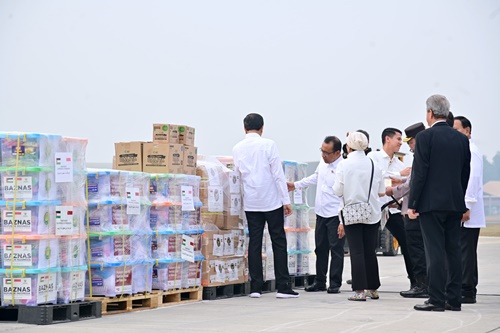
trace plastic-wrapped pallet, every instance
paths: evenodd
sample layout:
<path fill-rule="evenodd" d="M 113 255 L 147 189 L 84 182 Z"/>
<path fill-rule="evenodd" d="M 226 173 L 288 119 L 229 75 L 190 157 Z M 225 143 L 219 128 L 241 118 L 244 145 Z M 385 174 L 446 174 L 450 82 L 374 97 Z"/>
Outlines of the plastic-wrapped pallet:
<path fill-rule="evenodd" d="M 201 274 L 200 270 L 202 258 L 201 253 L 201 236 L 204 232 L 201 226 L 201 203 L 199 198 L 200 186 L 200 176 L 176 174 L 150 174 L 150 198 L 152 205 L 149 218 L 150 226 L 153 231 L 152 253 L 155 263 L 152 269 L 152 279 L 153 289 L 167 290 L 179 288 L 186 288 L 200 286 L 201 282 Z M 194 254 L 193 262 L 186 261 L 182 256 L 183 246 L 188 246 L 193 245 Z"/>
<path fill-rule="evenodd" d="M 309 242 L 309 235 L 310 231 L 309 222 L 309 207 L 307 203 L 307 188 L 301 188 L 289 193 L 293 211 L 291 216 L 285 218 L 285 228 L 287 239 L 288 267 L 290 275 L 304 275 L 309 273 L 309 255 L 312 251 Z M 283 161 L 283 167 L 286 180 L 292 182 L 297 181 L 306 177 L 307 163 L 300 163 L 292 161 Z"/>
<path fill-rule="evenodd" d="M 89 245 L 90 249 L 89 258 L 91 269 L 89 273 L 91 283 L 86 283 L 85 294 L 89 296 L 111 296 L 141 292 L 148 292 L 152 291 L 151 270 L 153 264 L 151 251 L 152 235 L 149 220 L 149 215 L 151 203 L 149 199 L 149 174 L 139 172 L 98 169 L 89 169 L 87 176 L 87 193 L 89 200 L 87 217 L 89 232 Z"/>
<path fill-rule="evenodd" d="M 0 251 L 2 256 L 1 281 L 3 287 L 2 304 L 20 304 L 33 305 L 58 302 L 60 294 L 60 302 L 82 300 L 81 295 L 73 297 L 63 289 L 71 283 L 70 279 L 73 272 L 80 272 L 80 277 L 84 278 L 86 253 L 85 238 L 86 238 L 85 213 L 87 204 L 85 196 L 85 153 L 87 140 L 60 136 L 34 133 L 0 133 L 0 181 L 2 189 L 0 193 L 0 206 L 2 221 L 0 228 Z"/>

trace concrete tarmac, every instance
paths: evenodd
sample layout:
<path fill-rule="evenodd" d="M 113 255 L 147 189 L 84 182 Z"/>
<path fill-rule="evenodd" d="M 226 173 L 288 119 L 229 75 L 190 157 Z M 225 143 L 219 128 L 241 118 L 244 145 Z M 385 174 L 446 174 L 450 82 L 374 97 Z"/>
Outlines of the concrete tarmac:
<path fill-rule="evenodd" d="M 75 333 L 119 332 L 123 333 L 134 332 L 313 332 L 343 332 L 347 333 L 364 332 L 472 332 L 500 332 L 500 238 L 488 237 L 481 237 L 479 243 L 479 284 L 476 304 L 463 304 L 461 312 L 423 312 L 414 310 L 413 305 L 423 303 L 424 299 L 407 299 L 400 297 L 399 291 L 409 289 L 409 283 L 406 277 L 402 254 L 395 257 L 378 257 L 381 280 L 380 299 L 363 302 L 348 302 L 347 298 L 351 293 L 350 286 L 344 283 L 339 294 L 329 294 L 325 292 L 307 293 L 302 290 L 298 299 L 275 299 L 275 293 L 264 294 L 260 299 L 241 297 L 212 301 L 205 301 L 155 309 L 107 316 L 98 319 L 69 323 L 44 326 L 40 326 L 12 323 L 0 323 L 0 332 L 11 331 L 18 333 L 30 332 Z M 350 279 L 350 266 L 349 257 L 345 259 L 344 280 Z"/>

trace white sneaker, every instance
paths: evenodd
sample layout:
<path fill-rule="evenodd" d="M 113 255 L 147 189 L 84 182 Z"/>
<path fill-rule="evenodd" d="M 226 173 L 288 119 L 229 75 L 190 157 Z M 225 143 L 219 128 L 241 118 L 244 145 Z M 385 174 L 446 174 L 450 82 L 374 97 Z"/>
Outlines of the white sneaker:
<path fill-rule="evenodd" d="M 261 293 L 256 292 L 252 292 L 249 296 L 249 297 L 254 298 L 260 298 L 262 296 Z"/>
<path fill-rule="evenodd" d="M 277 298 L 297 298 L 299 297 L 299 293 L 296 292 L 291 289 L 290 290 L 280 291 L 277 292 L 276 297 Z"/>

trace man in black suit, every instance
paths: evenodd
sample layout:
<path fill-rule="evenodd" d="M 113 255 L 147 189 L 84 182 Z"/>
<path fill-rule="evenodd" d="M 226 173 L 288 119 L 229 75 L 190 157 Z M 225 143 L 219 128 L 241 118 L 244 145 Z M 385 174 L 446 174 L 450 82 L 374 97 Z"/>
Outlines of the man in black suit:
<path fill-rule="evenodd" d="M 427 121 L 430 128 L 419 133 L 416 137 L 416 146 L 411 177 L 411 181 L 408 210 L 409 217 L 414 219 L 419 216 L 425 248 L 428 276 L 429 300 L 422 305 L 415 305 L 414 310 L 430 311 L 461 310 L 461 288 L 462 276 L 460 240 L 460 230 L 462 214 L 466 211 L 465 200 L 465 194 L 469 178 L 471 154 L 467 138 L 451 128 L 446 122 L 450 106 L 448 100 L 443 95 L 433 95 L 427 99 Z M 448 277 L 446 269 L 448 263 Z"/>

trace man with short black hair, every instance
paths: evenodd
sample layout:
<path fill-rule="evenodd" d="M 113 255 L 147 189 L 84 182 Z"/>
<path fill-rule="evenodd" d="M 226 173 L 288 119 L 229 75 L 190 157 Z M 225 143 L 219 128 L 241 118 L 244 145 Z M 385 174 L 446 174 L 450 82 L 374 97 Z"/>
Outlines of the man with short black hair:
<path fill-rule="evenodd" d="M 241 177 L 243 204 L 248 224 L 249 236 L 248 258 L 251 290 L 250 297 L 260 299 L 263 285 L 262 243 L 264 228 L 267 221 L 269 233 L 271 238 L 274 257 L 274 265 L 277 288 L 276 298 L 296 298 L 300 295 L 291 289 L 288 262 L 286 236 L 284 228 L 284 217 L 292 214 L 292 209 L 280 157 L 275 142 L 269 139 L 262 138 L 264 122 L 262 115 L 251 113 L 244 118 L 244 128 L 246 135 L 245 139 L 236 144 L 233 149 L 234 167 Z"/>
<path fill-rule="evenodd" d="M 476 303 L 476 298 L 478 278 L 477 248 L 480 229 L 486 227 L 483 197 L 483 156 L 480 150 L 471 138 L 472 124 L 465 116 L 458 116 L 454 118 L 454 128 L 465 135 L 469 139 L 471 155 L 471 169 L 465 199 L 467 210 L 462 217 L 461 239 L 462 261 L 462 303 L 466 303 L 471 304 Z"/>
<path fill-rule="evenodd" d="M 425 250 L 420 225 L 419 219 L 410 220 L 405 213 L 403 216 L 408 252 L 411 259 L 412 268 L 415 278 L 415 285 L 409 290 L 400 292 L 401 296 L 409 298 L 428 298 L 427 273 Z M 392 178 L 392 183 L 398 186 L 387 186 L 385 195 L 390 196 L 402 201 L 402 205 L 401 212 L 406 212 L 408 208 L 408 199 L 411 179 L 411 175 L 406 179 L 402 179 Z M 414 152 L 416 144 L 415 136 L 426 128 L 422 122 L 408 126 L 405 130 L 406 137 L 402 140 L 409 145 L 411 152 Z"/>
<path fill-rule="evenodd" d="M 328 293 L 340 293 L 340 288 L 342 284 L 342 276 L 344 261 L 344 248 L 345 238 L 344 225 L 340 223 L 338 215 L 341 199 L 333 193 L 333 186 L 335 182 L 335 173 L 337 166 L 343 159 L 341 155 L 342 143 L 336 136 L 327 136 L 324 140 L 320 149 L 322 157 L 314 174 L 296 182 L 287 182 L 288 190 L 291 191 L 297 189 L 308 187 L 312 185 L 317 185 L 315 206 L 316 220 L 315 234 L 316 274 L 315 280 L 313 284 L 305 288 L 306 292 L 325 291 L 326 289 Z M 328 290 L 326 287 L 326 275 L 328 268 L 328 259 L 331 252 L 331 257 L 329 275 L 329 285 Z"/>
<path fill-rule="evenodd" d="M 382 137 L 383 149 L 379 151 L 372 151 L 368 155 L 383 173 L 383 177 L 387 180 L 389 185 L 391 176 L 400 178 L 410 176 L 411 168 L 404 165 L 402 161 L 398 159 L 395 153 L 399 151 L 402 144 L 402 133 L 399 129 L 393 128 L 385 128 L 382 133 Z M 397 240 L 400 246 L 404 258 L 405 266 L 410 283 L 410 289 L 416 286 L 416 282 L 412 267 L 411 259 L 408 252 L 403 218 L 401 212 L 398 208 L 393 207 L 389 209 L 389 217 L 385 226 Z M 382 205 L 393 199 L 387 195 L 380 198 Z"/>

